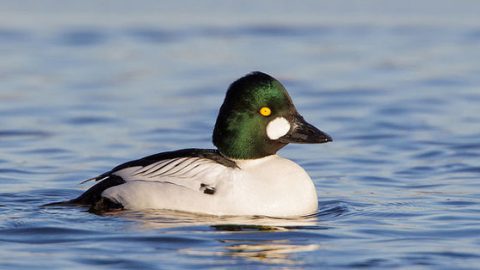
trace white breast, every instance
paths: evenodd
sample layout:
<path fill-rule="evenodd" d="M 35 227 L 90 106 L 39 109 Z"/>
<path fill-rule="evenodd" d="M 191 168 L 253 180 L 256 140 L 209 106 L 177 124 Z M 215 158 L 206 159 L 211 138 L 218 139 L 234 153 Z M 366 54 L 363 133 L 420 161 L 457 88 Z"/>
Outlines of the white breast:
<path fill-rule="evenodd" d="M 101 195 L 121 203 L 126 209 L 166 209 L 217 215 L 258 215 L 282 217 L 291 216 L 301 216 L 314 213 L 317 209 L 317 195 L 314 185 L 307 173 L 295 163 L 275 155 L 255 160 L 235 160 L 239 168 L 231 168 L 212 162 L 203 163 L 199 161 L 191 162 L 198 165 L 194 174 L 184 172 L 175 174 L 158 175 L 153 166 L 138 174 L 141 168 L 130 168 L 115 173 L 125 179 L 127 183 L 107 189 Z M 204 193 L 205 183 L 213 188 L 214 194 Z"/>
<path fill-rule="evenodd" d="M 297 164 L 290 160 L 282 158 L 276 155 L 272 155 L 261 159 L 254 160 L 236 161 L 242 171 L 234 175 L 234 181 L 241 184 L 234 189 L 237 200 L 243 202 L 242 210 L 249 214 L 254 213 L 259 215 L 276 216 L 301 216 L 315 213 L 318 207 L 317 195 L 315 187 L 311 179 L 304 169 Z"/>

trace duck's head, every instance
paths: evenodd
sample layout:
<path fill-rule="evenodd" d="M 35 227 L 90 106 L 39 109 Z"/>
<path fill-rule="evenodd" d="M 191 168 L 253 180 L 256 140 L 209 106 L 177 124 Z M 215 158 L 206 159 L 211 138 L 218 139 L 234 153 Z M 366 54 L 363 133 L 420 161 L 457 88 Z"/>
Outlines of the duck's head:
<path fill-rule="evenodd" d="M 213 143 L 223 155 L 233 159 L 254 159 L 272 155 L 289 143 L 324 143 L 332 141 L 331 137 L 305 121 L 297 111 L 291 99 L 283 85 L 273 77 L 261 72 L 253 72 L 239 79 L 231 84 L 219 112 L 213 135 Z"/>

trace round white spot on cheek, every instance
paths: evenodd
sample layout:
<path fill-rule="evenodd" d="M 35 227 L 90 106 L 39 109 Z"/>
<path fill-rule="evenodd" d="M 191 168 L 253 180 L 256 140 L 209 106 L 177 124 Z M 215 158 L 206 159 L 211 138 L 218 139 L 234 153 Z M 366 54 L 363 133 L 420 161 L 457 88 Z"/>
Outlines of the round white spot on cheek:
<path fill-rule="evenodd" d="M 276 140 L 285 135 L 289 132 L 291 126 L 289 122 L 285 118 L 281 117 L 278 117 L 273 120 L 269 122 L 266 129 L 267 135 L 271 140 Z"/>

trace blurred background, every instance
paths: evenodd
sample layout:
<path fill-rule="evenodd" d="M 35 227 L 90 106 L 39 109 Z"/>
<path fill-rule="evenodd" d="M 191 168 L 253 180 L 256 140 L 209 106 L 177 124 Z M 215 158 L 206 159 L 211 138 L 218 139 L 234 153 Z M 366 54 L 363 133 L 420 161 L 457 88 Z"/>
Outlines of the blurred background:
<path fill-rule="evenodd" d="M 55 269 L 96 267 L 105 268 L 270 268 L 340 268 L 476 269 L 480 260 L 480 191 L 480 106 L 480 2 L 476 1 L 148 1 L 46 1 L 0 1 L 0 248 L 0 269 L 43 268 Z M 307 120 L 332 136 L 335 142 L 323 145 L 288 145 L 280 154 L 296 161 L 308 171 L 317 186 L 320 209 L 318 213 L 294 226 L 283 226 L 281 231 L 263 231 L 261 227 L 242 227 L 246 223 L 268 225 L 277 221 L 256 219 L 222 220 L 159 212 L 127 212 L 113 216 L 96 216 L 77 208 L 42 209 L 41 204 L 75 197 L 89 186 L 77 184 L 122 162 L 159 152 L 191 147 L 211 148 L 211 132 L 228 84 L 255 69 L 278 78 L 287 88 L 299 111 Z M 217 227 L 218 223 L 234 224 L 240 227 Z"/>

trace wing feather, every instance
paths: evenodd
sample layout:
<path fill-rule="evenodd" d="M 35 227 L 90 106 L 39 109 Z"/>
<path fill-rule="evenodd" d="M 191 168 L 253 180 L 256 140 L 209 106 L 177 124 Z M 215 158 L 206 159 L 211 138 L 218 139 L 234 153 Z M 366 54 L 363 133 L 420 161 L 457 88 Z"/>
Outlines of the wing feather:
<path fill-rule="evenodd" d="M 211 195 L 215 193 L 217 186 L 221 184 L 223 180 L 231 176 L 231 170 L 239 168 L 235 162 L 222 155 L 218 150 L 206 149 L 196 149 L 192 148 L 160 153 L 144 157 L 139 159 L 126 162 L 115 167 L 111 170 L 82 182 L 96 181 L 97 183 L 76 199 L 69 201 L 74 203 L 95 204 L 101 197 L 102 193 L 110 188 L 137 181 L 146 181 L 160 185 L 171 184 L 207 194 Z"/>
<path fill-rule="evenodd" d="M 196 167 L 192 164 L 198 161 L 198 158 L 189 158 L 176 165 L 177 169 L 176 167 L 175 170 L 170 170 L 169 172 L 165 172 L 164 176 L 171 176 L 176 175 L 180 177 L 191 170 L 192 170 Z"/>
<path fill-rule="evenodd" d="M 174 159 L 163 160 L 156 162 L 144 167 L 140 167 L 140 168 L 136 173 L 135 171 L 135 175 L 144 174 L 149 175 L 147 174 L 152 174 L 156 172 L 161 170 L 170 164 L 174 162 L 180 158 L 172 158 Z"/>
<path fill-rule="evenodd" d="M 162 168 L 163 169 L 158 170 L 155 172 L 148 175 L 150 177 L 165 176 L 170 174 L 174 175 L 178 168 L 182 163 L 191 158 L 182 158 L 175 160 L 176 161 L 170 163 Z"/>
<path fill-rule="evenodd" d="M 146 181 L 166 184 L 167 183 L 185 187 L 196 191 L 203 192 L 206 187 L 216 188 L 215 187 L 220 179 L 219 175 L 227 173 L 227 171 L 232 169 L 209 159 L 196 157 L 182 157 L 158 161 L 149 165 L 144 167 L 138 166 L 121 169 L 112 173 L 114 175 L 122 177 L 126 182 L 139 181 Z"/>

